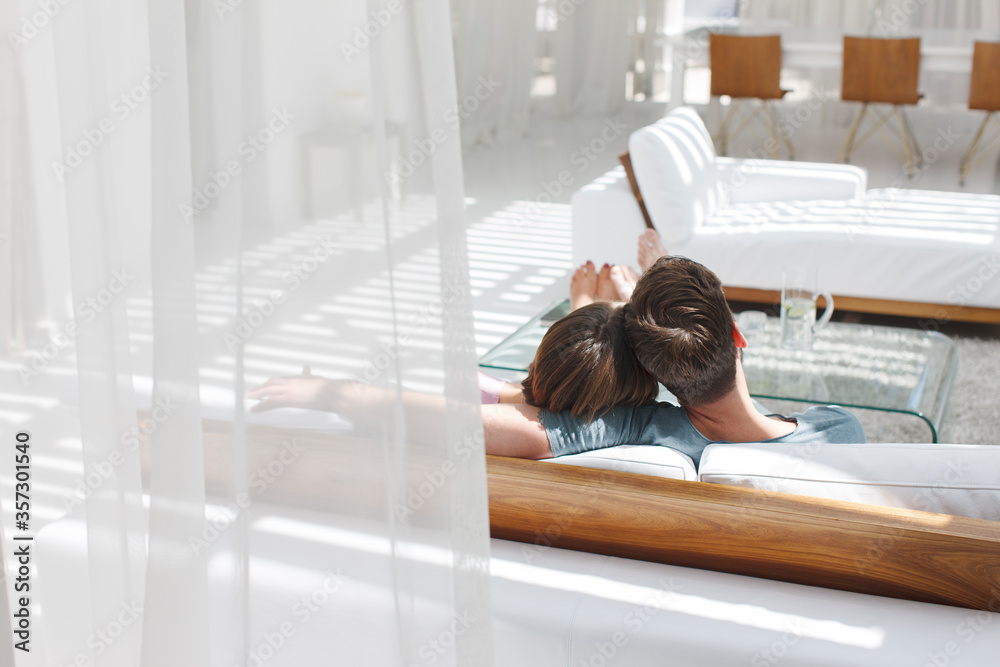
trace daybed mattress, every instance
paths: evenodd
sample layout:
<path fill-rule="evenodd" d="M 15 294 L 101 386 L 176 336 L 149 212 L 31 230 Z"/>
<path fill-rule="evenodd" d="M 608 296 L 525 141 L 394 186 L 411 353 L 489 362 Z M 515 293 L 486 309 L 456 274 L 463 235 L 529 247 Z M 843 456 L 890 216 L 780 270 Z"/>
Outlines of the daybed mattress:
<path fill-rule="evenodd" d="M 703 263 L 718 274 L 726 286 L 765 289 L 781 289 L 782 268 L 796 264 L 818 268 L 820 286 L 834 294 L 867 298 L 1000 308 L 1000 197 L 927 191 L 871 190 L 863 200 L 796 201 L 729 205 L 699 227 L 690 241 L 669 250 Z"/>

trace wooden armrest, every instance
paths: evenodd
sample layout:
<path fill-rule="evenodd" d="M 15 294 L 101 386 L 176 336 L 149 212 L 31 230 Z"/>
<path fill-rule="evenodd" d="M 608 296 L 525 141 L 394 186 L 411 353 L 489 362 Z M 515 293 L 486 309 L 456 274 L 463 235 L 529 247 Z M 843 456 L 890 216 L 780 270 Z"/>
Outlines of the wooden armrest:
<path fill-rule="evenodd" d="M 632 192 L 635 197 L 644 219 L 647 228 L 651 229 L 655 229 L 645 204 L 632 168 L 629 151 L 625 151 L 619 155 L 619 160 L 625 171 Z"/>
<path fill-rule="evenodd" d="M 548 546 L 883 596 L 1000 612 L 1000 523 L 983 520 L 755 490 L 493 456 L 488 456 L 491 535 L 498 538 L 528 543 L 543 549 Z"/>

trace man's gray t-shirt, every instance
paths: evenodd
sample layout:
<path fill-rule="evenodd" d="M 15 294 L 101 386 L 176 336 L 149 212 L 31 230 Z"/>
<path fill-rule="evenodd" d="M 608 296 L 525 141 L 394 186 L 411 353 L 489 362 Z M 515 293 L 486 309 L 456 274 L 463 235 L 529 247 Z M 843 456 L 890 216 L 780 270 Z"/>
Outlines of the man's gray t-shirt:
<path fill-rule="evenodd" d="M 585 419 L 575 417 L 567 411 L 555 413 L 542 409 L 540 413 L 540 420 L 545 430 L 554 457 L 620 445 L 655 445 L 669 447 L 688 455 L 698 467 L 704 448 L 710 444 L 728 441 L 711 441 L 694 428 L 683 408 L 669 403 L 654 403 L 637 407 L 621 406 L 615 407 L 588 423 Z M 796 428 L 787 435 L 762 442 L 785 443 L 866 443 L 864 431 L 856 417 L 843 408 L 836 406 L 814 406 L 802 413 L 795 413 L 790 417 L 797 422 Z"/>

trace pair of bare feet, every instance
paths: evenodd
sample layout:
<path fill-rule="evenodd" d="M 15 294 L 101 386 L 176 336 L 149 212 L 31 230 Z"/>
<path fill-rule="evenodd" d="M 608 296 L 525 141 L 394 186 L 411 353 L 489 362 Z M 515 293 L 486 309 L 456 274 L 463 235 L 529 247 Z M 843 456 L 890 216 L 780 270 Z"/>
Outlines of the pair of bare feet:
<path fill-rule="evenodd" d="M 588 261 L 576 270 L 571 280 L 570 291 L 571 310 L 575 310 L 597 300 L 614 301 L 629 301 L 639 276 L 630 266 L 604 264 L 598 272 L 592 261 Z M 639 236 L 638 251 L 638 264 L 644 272 L 661 257 L 667 254 L 655 230 L 650 229 Z"/>

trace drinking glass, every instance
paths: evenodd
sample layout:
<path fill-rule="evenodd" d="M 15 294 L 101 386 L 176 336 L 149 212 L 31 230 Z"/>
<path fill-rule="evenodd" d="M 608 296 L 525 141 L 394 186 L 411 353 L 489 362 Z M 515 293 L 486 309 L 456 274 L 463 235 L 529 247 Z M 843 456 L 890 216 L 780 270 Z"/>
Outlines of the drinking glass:
<path fill-rule="evenodd" d="M 790 267 L 783 271 L 780 320 L 782 348 L 794 350 L 808 350 L 812 349 L 815 330 L 825 326 L 832 316 L 834 308 L 833 299 L 829 292 L 818 290 L 818 273 L 816 269 L 805 267 Z M 826 308 L 819 320 L 816 319 L 816 300 L 821 295 L 826 299 Z"/>

